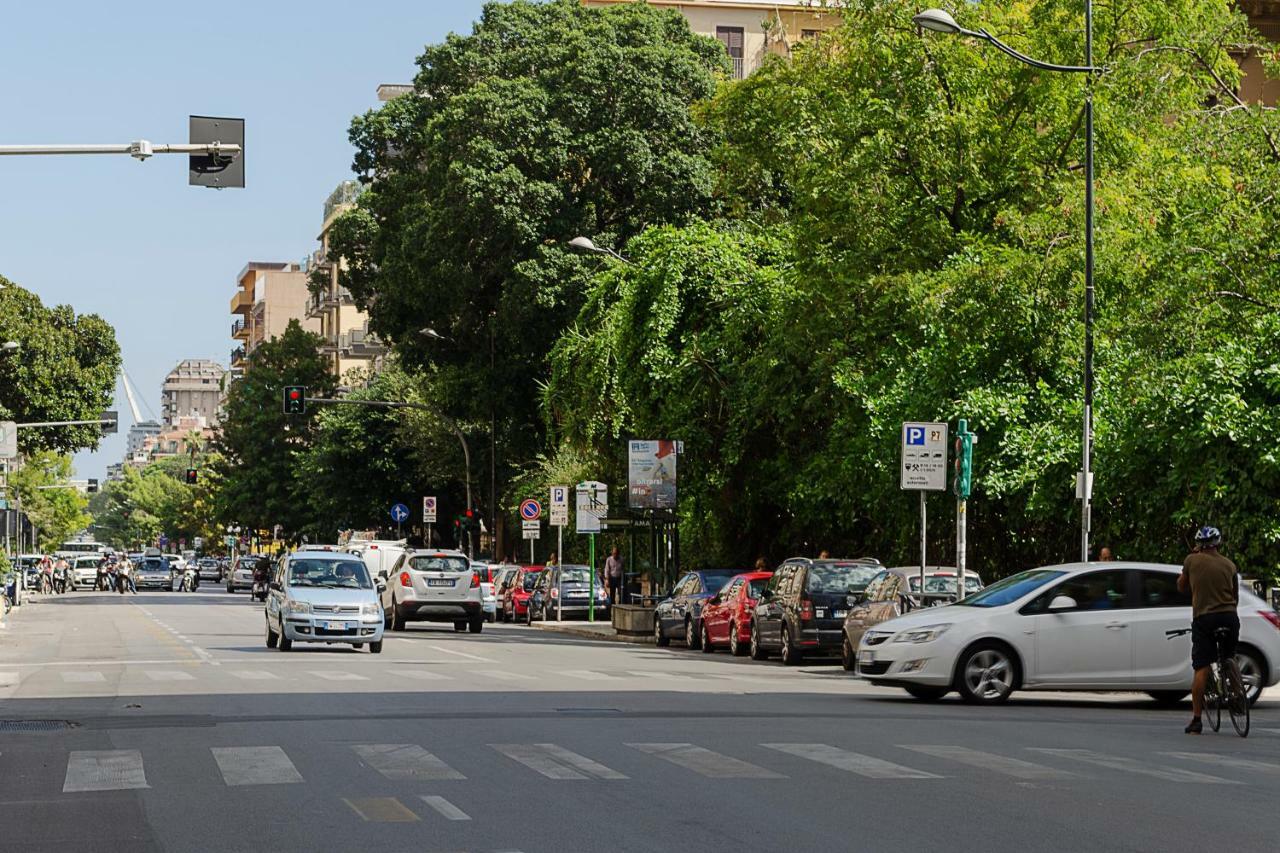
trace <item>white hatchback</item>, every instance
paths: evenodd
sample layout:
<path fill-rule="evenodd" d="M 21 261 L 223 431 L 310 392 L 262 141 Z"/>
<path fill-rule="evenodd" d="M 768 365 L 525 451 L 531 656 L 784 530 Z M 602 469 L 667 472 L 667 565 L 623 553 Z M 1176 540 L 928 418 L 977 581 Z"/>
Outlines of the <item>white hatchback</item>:
<path fill-rule="evenodd" d="M 309 642 L 331 644 L 349 644 L 359 650 L 368 642 L 371 653 L 381 653 L 383 640 L 383 622 L 378 600 L 378 590 L 383 584 L 371 580 L 364 562 L 350 554 L 314 551 L 300 551 L 286 556 L 273 568 L 265 610 L 267 647 L 289 652 L 295 642 Z"/>
<path fill-rule="evenodd" d="M 882 623 L 862 636 L 857 653 L 857 673 L 875 684 L 901 687 L 920 699 L 936 699 L 955 689 L 967 700 L 986 703 L 1003 702 L 1015 689 L 1143 691 L 1162 702 L 1178 702 L 1191 690 L 1190 637 L 1167 638 L 1166 632 L 1191 625 L 1190 599 L 1176 590 L 1180 566 L 1144 563 L 1112 562 L 1057 565 L 1024 571 L 996 583 L 957 604 L 915 611 Z M 1241 628 L 1237 659 L 1253 701 L 1264 688 L 1280 682 L 1280 616 L 1253 593 L 1241 587 L 1239 609 Z"/>

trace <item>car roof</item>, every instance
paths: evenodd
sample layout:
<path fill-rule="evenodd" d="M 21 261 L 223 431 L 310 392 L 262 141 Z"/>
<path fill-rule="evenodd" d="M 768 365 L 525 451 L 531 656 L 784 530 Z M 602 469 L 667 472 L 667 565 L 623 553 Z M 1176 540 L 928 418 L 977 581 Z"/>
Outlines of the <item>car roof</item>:
<path fill-rule="evenodd" d="M 436 556 L 459 557 L 467 559 L 466 555 L 462 552 L 458 550 L 446 549 L 408 549 L 406 552 L 407 556 Z"/>

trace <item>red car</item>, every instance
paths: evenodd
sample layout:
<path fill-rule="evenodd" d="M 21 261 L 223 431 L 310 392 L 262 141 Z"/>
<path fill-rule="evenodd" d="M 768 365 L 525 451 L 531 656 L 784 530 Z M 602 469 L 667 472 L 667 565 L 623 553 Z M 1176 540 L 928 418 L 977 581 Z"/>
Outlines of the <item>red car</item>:
<path fill-rule="evenodd" d="M 541 565 L 523 565 L 520 569 L 512 582 L 506 586 L 500 608 L 500 616 L 503 621 L 515 621 L 524 617 L 527 613 L 529 600 L 539 573 L 543 571 L 545 567 Z"/>
<path fill-rule="evenodd" d="M 734 655 L 746 655 L 749 649 L 751 630 L 751 618 L 758 598 L 773 572 L 755 572 L 737 574 L 715 595 L 703 605 L 701 613 L 702 650 L 705 654 L 727 646 Z"/>

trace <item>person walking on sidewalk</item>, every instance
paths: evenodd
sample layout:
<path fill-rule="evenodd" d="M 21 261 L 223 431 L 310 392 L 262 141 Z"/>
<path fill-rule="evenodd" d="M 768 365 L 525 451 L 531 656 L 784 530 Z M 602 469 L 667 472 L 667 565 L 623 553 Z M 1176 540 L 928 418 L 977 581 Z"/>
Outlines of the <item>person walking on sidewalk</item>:
<path fill-rule="evenodd" d="M 605 562 L 604 569 L 606 583 L 611 604 L 616 605 L 621 603 L 621 593 L 624 574 L 623 563 L 618 547 L 614 546 Z"/>

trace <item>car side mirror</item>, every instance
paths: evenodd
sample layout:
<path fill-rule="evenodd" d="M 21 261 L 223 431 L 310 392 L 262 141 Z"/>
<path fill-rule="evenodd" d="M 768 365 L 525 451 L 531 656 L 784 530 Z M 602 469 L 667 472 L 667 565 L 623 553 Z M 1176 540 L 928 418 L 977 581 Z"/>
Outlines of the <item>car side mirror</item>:
<path fill-rule="evenodd" d="M 1068 595 L 1058 595 L 1049 604 L 1048 611 L 1053 612 L 1073 609 L 1078 606 L 1076 601 Z"/>
<path fill-rule="evenodd" d="M 383 579 L 379 578 L 376 583 L 376 588 L 379 593 L 385 592 L 387 588 L 387 585 Z"/>
<path fill-rule="evenodd" d="M 717 595 L 712 596 L 708 603 L 712 604 L 720 604 L 722 600 L 720 594 L 715 594 Z"/>

